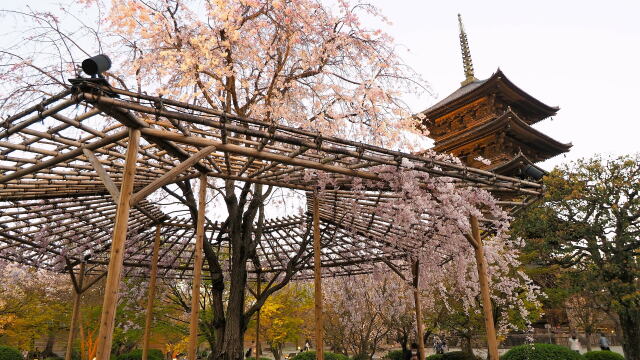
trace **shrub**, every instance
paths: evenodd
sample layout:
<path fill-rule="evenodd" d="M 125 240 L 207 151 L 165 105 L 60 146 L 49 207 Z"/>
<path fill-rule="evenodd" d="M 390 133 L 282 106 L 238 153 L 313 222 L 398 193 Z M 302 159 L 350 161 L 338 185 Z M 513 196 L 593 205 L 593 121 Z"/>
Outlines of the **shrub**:
<path fill-rule="evenodd" d="M 64 358 L 57 356 L 51 356 L 44 359 L 45 360 L 64 360 Z"/>
<path fill-rule="evenodd" d="M 369 356 L 365 354 L 356 354 L 350 359 L 353 360 L 369 360 Z"/>
<path fill-rule="evenodd" d="M 0 360 L 23 360 L 22 354 L 16 349 L 6 346 L 1 346 L 0 344 Z"/>
<path fill-rule="evenodd" d="M 434 355 L 427 356 L 425 360 L 442 360 L 444 359 L 444 355 L 442 354 L 434 354 Z"/>
<path fill-rule="evenodd" d="M 459 351 L 455 351 L 453 352 L 448 352 L 444 354 L 443 355 L 442 360 L 477 360 L 477 357 L 472 354 L 470 354 L 466 352 Z"/>
<path fill-rule="evenodd" d="M 550 344 L 536 344 L 530 345 L 525 345 L 517 346 L 511 349 L 501 357 L 501 360 L 581 360 L 585 358 L 574 351 L 562 346 Z"/>
<path fill-rule="evenodd" d="M 117 356 L 115 360 L 142 360 L 142 349 L 137 349 L 128 353 L 122 354 Z M 161 350 L 155 349 L 149 349 L 148 360 L 164 360 L 164 355 Z"/>
<path fill-rule="evenodd" d="M 260 357 L 259 360 L 271 360 L 273 359 L 262 357 Z M 249 357 L 247 358 L 245 359 L 247 360 L 255 360 L 255 357 Z"/>
<path fill-rule="evenodd" d="M 404 359 L 403 352 L 402 350 L 391 350 L 393 351 L 389 351 L 383 358 L 383 359 L 388 360 L 402 360 Z"/>
<path fill-rule="evenodd" d="M 584 358 L 588 360 L 624 360 L 623 356 L 617 353 L 610 351 L 592 351 L 584 354 Z"/>
<path fill-rule="evenodd" d="M 289 360 L 314 360 L 316 359 L 316 355 L 315 351 L 305 351 L 307 352 L 302 352 L 298 354 Z M 324 359 L 327 360 L 350 360 L 347 356 L 330 352 L 325 352 L 324 355 Z"/>

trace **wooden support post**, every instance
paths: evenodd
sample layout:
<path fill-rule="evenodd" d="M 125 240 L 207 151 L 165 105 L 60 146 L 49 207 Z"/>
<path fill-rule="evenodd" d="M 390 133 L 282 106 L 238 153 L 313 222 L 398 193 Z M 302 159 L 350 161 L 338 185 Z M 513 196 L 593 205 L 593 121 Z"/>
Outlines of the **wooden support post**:
<path fill-rule="evenodd" d="M 153 306 L 155 298 L 156 282 L 157 278 L 158 264 L 157 265 L 161 235 L 161 227 L 159 223 L 156 226 L 155 236 L 152 255 L 148 294 L 148 298 L 146 311 L 145 326 L 144 330 L 142 360 L 147 360 L 148 356 L 150 337 L 151 324 L 153 319 Z"/>
<path fill-rule="evenodd" d="M 112 340 L 117 302 L 123 264 L 124 250 L 130 210 L 129 204 L 134 185 L 136 167 L 140 136 L 140 130 L 136 129 L 129 129 L 129 141 L 127 149 L 124 172 L 116 214 L 114 227 L 112 237 L 112 241 L 101 317 L 97 341 L 96 360 L 110 360 Z"/>
<path fill-rule="evenodd" d="M 319 203 L 318 194 L 316 190 L 313 197 L 313 231 L 314 263 L 314 272 L 315 276 L 314 280 L 315 298 L 315 324 L 316 356 L 316 360 L 324 360 L 323 325 L 323 308 L 321 268 L 321 250 L 319 220 Z"/>
<path fill-rule="evenodd" d="M 260 359 L 261 352 L 260 337 L 260 308 L 256 313 L 256 348 L 255 359 Z M 261 276 L 262 276 L 260 271 L 258 268 L 257 275 L 257 286 L 256 297 L 257 301 L 260 298 L 261 294 Z"/>
<path fill-rule="evenodd" d="M 79 319 L 79 314 L 84 277 L 85 269 L 85 263 L 81 263 L 79 270 L 79 276 L 77 282 L 78 288 L 75 286 L 73 286 L 73 302 L 71 322 L 68 336 L 68 340 L 66 348 L 65 360 L 71 360 L 73 348 L 73 343 L 75 338 L 75 334 L 78 327 Z M 69 271 L 73 271 L 72 269 Z M 72 277 L 73 280 L 73 274 Z"/>
<path fill-rule="evenodd" d="M 419 283 L 419 260 L 414 260 L 412 263 L 413 287 L 414 298 L 414 302 L 416 317 L 416 321 L 417 329 L 416 342 L 418 346 L 418 352 L 419 360 L 424 360 L 426 355 L 425 351 L 424 338 L 423 340 L 424 332 L 424 325 L 422 319 L 422 312 L 420 300 Z"/>
<path fill-rule="evenodd" d="M 199 301 L 201 282 L 201 274 L 203 259 L 203 246 L 205 226 L 204 228 L 207 181 L 207 175 L 203 173 L 200 177 L 199 199 L 195 250 L 193 272 L 192 295 L 190 321 L 190 331 L 188 349 L 188 360 L 196 360 L 197 352 L 198 325 Z"/>
<path fill-rule="evenodd" d="M 482 299 L 485 322 L 489 360 L 499 360 L 497 337 L 494 323 L 492 305 L 490 295 L 490 290 L 488 280 L 488 265 L 484 253 L 482 241 L 480 234 L 478 220 L 476 216 L 471 216 L 470 219 L 472 237 L 476 244 L 476 246 L 474 246 Z"/>

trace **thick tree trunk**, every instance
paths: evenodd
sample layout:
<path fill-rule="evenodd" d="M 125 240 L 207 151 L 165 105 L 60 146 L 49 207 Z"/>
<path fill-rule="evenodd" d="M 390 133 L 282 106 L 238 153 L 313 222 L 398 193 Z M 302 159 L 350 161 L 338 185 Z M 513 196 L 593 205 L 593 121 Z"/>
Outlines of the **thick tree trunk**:
<path fill-rule="evenodd" d="M 469 336 L 463 336 L 461 343 L 461 351 L 462 351 L 469 354 L 473 354 L 472 341 L 471 337 Z"/>
<path fill-rule="evenodd" d="M 48 335 L 48 336 L 45 348 L 43 351 L 43 355 L 44 357 L 48 357 L 53 355 L 53 349 L 55 342 L 56 339 L 54 331 L 50 331 Z"/>
<path fill-rule="evenodd" d="M 277 360 L 281 360 L 282 358 L 283 345 L 281 344 L 277 344 L 271 345 L 270 343 L 270 350 L 274 356 L 274 359 Z"/>
<path fill-rule="evenodd" d="M 622 309 L 618 314 L 623 333 L 623 348 L 625 359 L 630 360 L 640 360 L 640 311 L 633 309 Z"/>

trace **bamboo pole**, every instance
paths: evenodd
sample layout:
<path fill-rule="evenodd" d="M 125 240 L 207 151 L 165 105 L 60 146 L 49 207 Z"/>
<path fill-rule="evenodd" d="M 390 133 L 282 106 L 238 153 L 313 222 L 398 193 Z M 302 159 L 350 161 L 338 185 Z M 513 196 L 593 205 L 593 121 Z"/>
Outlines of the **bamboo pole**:
<path fill-rule="evenodd" d="M 314 251 L 314 272 L 315 276 L 314 280 L 315 300 L 315 324 L 316 356 L 316 360 L 324 360 L 323 325 L 322 281 L 321 276 L 321 249 L 319 223 L 319 201 L 317 192 L 315 192 L 313 196 L 313 221 Z"/>
<path fill-rule="evenodd" d="M 418 352 L 419 360 L 425 360 L 425 348 L 423 336 L 424 334 L 424 325 L 422 321 L 422 311 L 420 302 L 419 285 L 419 260 L 414 260 L 412 263 L 413 287 L 414 302 L 416 317 L 417 333 L 416 338 L 416 342 L 418 346 Z"/>
<path fill-rule="evenodd" d="M 205 226 L 205 206 L 207 183 L 207 177 L 205 173 L 200 176 L 199 202 L 198 207 L 197 230 L 196 238 L 193 274 L 192 295 L 190 321 L 190 330 L 187 360 L 196 360 L 197 353 L 198 321 L 200 287 L 201 285 L 201 273 L 203 258 L 203 246 Z"/>
<path fill-rule="evenodd" d="M 139 129 L 130 129 L 123 180 L 121 187 L 112 238 L 111 251 L 109 261 L 100 325 L 97 341 L 96 360 L 109 360 L 111 349 L 116 307 L 118 298 L 118 291 L 120 283 L 123 264 L 124 251 L 130 208 L 129 201 L 133 190 L 138 151 L 139 147 L 140 133 Z"/>
<path fill-rule="evenodd" d="M 150 337 L 151 324 L 153 319 L 153 306 L 155 298 L 156 283 L 158 267 L 158 256 L 161 237 L 161 228 L 160 224 L 156 224 L 156 229 L 151 264 L 151 269 L 149 283 L 148 297 L 144 330 L 142 360 L 147 360 L 148 356 Z"/>
<path fill-rule="evenodd" d="M 484 254 L 484 250 L 480 234 L 478 220 L 476 216 L 471 216 L 470 220 L 472 236 L 477 246 L 474 246 L 481 291 L 486 330 L 488 351 L 489 355 L 489 360 L 499 360 L 497 337 L 494 323 L 492 305 L 490 297 L 490 290 L 488 282 L 488 265 Z"/>
<path fill-rule="evenodd" d="M 85 263 L 80 263 L 79 273 L 79 277 L 77 282 L 78 288 L 75 286 L 73 286 L 73 303 L 72 312 L 71 323 L 68 336 L 68 340 L 66 348 L 65 356 L 65 360 L 71 360 L 72 355 L 73 343 L 75 338 L 75 334 L 78 326 L 80 305 L 81 301 L 82 289 L 84 279 L 85 271 Z"/>

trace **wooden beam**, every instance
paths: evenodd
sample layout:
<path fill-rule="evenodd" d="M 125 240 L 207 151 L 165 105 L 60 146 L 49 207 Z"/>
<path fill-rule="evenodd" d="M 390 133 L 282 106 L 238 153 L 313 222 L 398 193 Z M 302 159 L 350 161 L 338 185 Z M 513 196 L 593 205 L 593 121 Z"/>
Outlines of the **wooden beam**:
<path fill-rule="evenodd" d="M 108 173 L 101 164 L 99 160 L 91 150 L 85 148 L 83 151 L 84 154 L 92 165 L 94 169 L 110 194 L 115 203 L 117 202 L 119 197 L 119 191 L 116 184 L 113 181 Z"/>
<path fill-rule="evenodd" d="M 423 336 L 424 336 L 424 325 L 422 319 L 422 312 L 420 300 L 419 283 L 419 275 L 420 269 L 419 264 L 419 260 L 413 260 L 412 263 L 413 287 L 414 302 L 416 317 L 417 333 L 416 338 L 416 342 L 418 346 L 418 352 L 419 360 L 425 360 L 425 348 Z"/>
<path fill-rule="evenodd" d="M 112 340 L 121 274 L 123 266 L 123 261 L 130 208 L 129 201 L 134 187 L 135 175 L 140 136 L 140 131 L 136 129 L 129 129 L 129 143 L 127 149 L 123 179 L 120 192 L 112 237 L 111 250 L 105 287 L 102 311 L 97 341 L 96 360 L 109 360 L 111 352 Z"/>
<path fill-rule="evenodd" d="M 471 215 L 470 220 L 472 237 L 478 246 L 474 246 L 478 273 L 479 277 L 483 308 L 486 330 L 487 342 L 489 356 L 489 360 L 499 360 L 498 345 L 493 315 L 492 305 L 490 295 L 490 290 L 488 280 L 488 265 L 484 254 L 484 250 L 480 233 L 478 221 L 477 217 Z"/>
<path fill-rule="evenodd" d="M 199 299 L 201 283 L 201 276 L 203 257 L 203 246 L 205 226 L 206 199 L 207 179 L 206 174 L 202 174 L 200 178 L 198 213 L 196 234 L 196 238 L 193 275 L 192 294 L 190 321 L 190 329 L 187 360 L 196 360 L 197 355 L 198 335 L 198 327 Z"/>
<path fill-rule="evenodd" d="M 314 240 L 313 244 L 314 252 L 314 271 L 315 309 L 315 330 L 316 352 L 316 360 L 324 360 L 324 347 L 323 334 L 324 336 L 323 321 L 322 276 L 321 267 L 321 248 L 319 223 L 320 219 L 319 214 L 319 201 L 317 191 L 313 195 L 313 234 Z"/>
<path fill-rule="evenodd" d="M 83 149 L 83 152 L 91 164 L 101 180 L 107 190 L 110 194 L 114 202 L 117 203 L 120 195 L 120 193 L 115 182 L 111 178 L 109 174 L 92 151 L 88 149 Z M 157 223 L 161 222 L 163 219 L 159 219 L 141 206 L 137 204 L 130 204 L 150 219 Z"/>
<path fill-rule="evenodd" d="M 75 338 L 75 334 L 77 330 L 79 319 L 79 314 L 82 291 L 81 291 L 83 284 L 85 272 L 86 263 L 80 263 L 79 274 L 77 281 L 78 288 L 74 283 L 73 292 L 73 304 L 72 311 L 71 322 L 69 330 L 67 346 L 66 347 L 65 360 L 71 360 L 72 355 L 73 343 Z M 72 273 L 73 269 L 70 269 L 70 273 Z M 72 280 L 74 279 L 72 276 Z"/>
<path fill-rule="evenodd" d="M 134 206 L 156 190 L 163 186 L 175 181 L 178 175 L 195 164 L 200 160 L 207 156 L 217 148 L 214 146 L 208 146 L 190 157 L 186 160 L 181 162 L 176 166 L 154 181 L 133 195 L 131 199 L 131 205 Z"/>
<path fill-rule="evenodd" d="M 156 283 L 158 268 L 158 258 L 161 236 L 161 228 L 160 224 L 156 224 L 156 229 L 151 262 L 151 266 L 149 284 L 147 304 L 144 330 L 142 360 L 147 360 L 148 356 L 150 337 L 151 324 L 153 319 L 153 306 L 155 298 Z"/>

